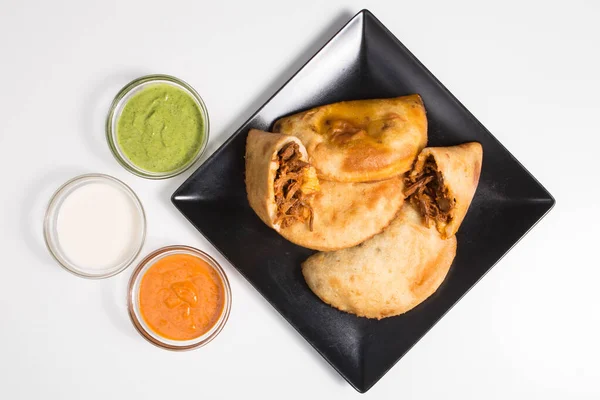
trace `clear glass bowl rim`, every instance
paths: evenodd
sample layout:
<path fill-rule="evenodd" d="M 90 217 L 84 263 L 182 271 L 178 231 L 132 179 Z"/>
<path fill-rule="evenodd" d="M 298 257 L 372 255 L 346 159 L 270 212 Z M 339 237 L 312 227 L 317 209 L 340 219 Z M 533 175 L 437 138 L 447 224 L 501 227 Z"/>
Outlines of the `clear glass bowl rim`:
<path fill-rule="evenodd" d="M 133 272 L 129 281 L 127 292 L 127 303 L 128 311 L 131 321 L 138 332 L 142 337 L 155 346 L 168 350 L 177 351 L 185 351 L 199 348 L 209 343 L 222 331 L 228 320 L 231 308 L 232 297 L 229 281 L 223 269 L 215 259 L 205 252 L 194 247 L 183 245 L 171 245 L 157 249 L 146 256 L 138 265 Z M 135 290 L 137 281 L 144 276 L 140 273 L 148 263 L 153 264 L 158 258 L 164 254 L 173 251 L 188 254 L 199 257 L 208 263 L 218 274 L 224 286 L 225 300 L 222 312 L 216 323 L 203 335 L 193 340 L 198 342 L 181 345 L 174 345 L 160 339 L 160 337 L 157 333 L 151 334 L 146 330 L 136 314 L 137 309 L 139 314 L 139 305 L 135 302 L 136 296 Z"/>
<path fill-rule="evenodd" d="M 209 140 L 210 128 L 209 116 L 207 108 L 203 100 L 193 87 L 184 81 L 171 75 L 161 74 L 152 74 L 137 78 L 130 82 L 121 89 L 114 98 L 107 115 L 105 128 L 107 141 L 112 154 L 119 164 L 127 170 L 135 175 L 148 179 L 165 179 L 173 177 L 184 172 L 193 166 L 201 158 L 205 151 Z M 151 172 L 138 167 L 129 160 L 125 155 L 120 152 L 118 143 L 116 130 L 113 130 L 113 125 L 120 114 L 117 111 L 123 99 L 132 91 L 143 85 L 162 82 L 168 82 L 182 87 L 190 93 L 201 111 L 204 123 L 203 141 L 196 155 L 185 164 L 175 170 L 164 172 Z"/>
<path fill-rule="evenodd" d="M 139 255 L 145 242 L 147 227 L 147 222 L 144 208 L 137 194 L 126 184 L 120 180 L 110 175 L 98 173 L 89 173 L 76 176 L 70 179 L 59 187 L 51 197 L 49 202 L 46 208 L 43 225 L 43 231 L 45 244 L 49 252 L 57 263 L 63 268 L 69 272 L 80 277 L 91 279 L 102 279 L 114 276 L 120 273 L 132 265 Z M 102 274 L 87 274 L 81 271 L 73 269 L 62 261 L 54 244 L 54 240 L 50 231 L 50 223 L 58 209 L 55 209 L 56 203 L 66 191 L 76 184 L 85 181 L 95 179 L 105 179 L 115 183 L 127 192 L 132 198 L 141 218 L 141 233 L 139 246 L 126 263 L 118 269 Z"/>

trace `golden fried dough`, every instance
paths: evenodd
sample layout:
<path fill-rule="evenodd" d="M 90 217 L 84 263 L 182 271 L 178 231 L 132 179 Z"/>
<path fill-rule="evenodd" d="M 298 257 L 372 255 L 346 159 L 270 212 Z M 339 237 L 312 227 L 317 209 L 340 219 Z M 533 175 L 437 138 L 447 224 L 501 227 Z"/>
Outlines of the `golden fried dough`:
<path fill-rule="evenodd" d="M 427 120 L 424 105 L 419 95 L 411 95 L 397 98 L 348 101 L 326 105 L 280 119 L 274 124 L 274 131 L 298 137 L 306 148 L 310 163 L 316 168 L 319 178 L 341 182 L 366 182 L 387 179 L 400 175 L 409 170 L 418 153 L 427 145 Z"/>
<path fill-rule="evenodd" d="M 401 176 L 378 182 L 356 183 L 345 183 L 326 181 L 320 181 L 320 192 L 315 195 L 311 205 L 315 214 L 312 232 L 305 224 L 296 224 L 280 229 L 279 233 L 287 239 L 301 246 L 317 250 L 328 251 L 350 247 L 358 244 L 380 232 L 387 226 L 397 213 L 404 201 L 403 188 L 403 180 Z"/>
<path fill-rule="evenodd" d="M 249 203 L 258 216 L 267 224 L 288 240 L 302 246 L 318 250 L 334 250 L 353 246 L 382 231 L 392 220 L 404 201 L 402 176 L 378 182 L 360 183 L 345 183 L 326 181 L 318 181 L 311 166 L 305 163 L 305 149 L 296 137 L 287 135 L 251 130 L 248 135 L 246 149 L 246 186 Z M 289 166 L 297 165 L 301 167 L 300 171 Z M 289 146 L 297 148 L 295 154 Z"/>
<path fill-rule="evenodd" d="M 383 232 L 357 246 L 339 251 L 317 253 L 306 260 L 302 265 L 302 272 L 309 287 L 324 302 L 338 309 L 361 316 L 380 319 L 405 313 L 418 305 L 436 291 L 445 278 L 455 256 L 457 243 L 455 237 L 444 240 L 434 228 L 427 228 L 422 223 L 420 214 L 413 206 L 406 202 L 397 216 Z"/>

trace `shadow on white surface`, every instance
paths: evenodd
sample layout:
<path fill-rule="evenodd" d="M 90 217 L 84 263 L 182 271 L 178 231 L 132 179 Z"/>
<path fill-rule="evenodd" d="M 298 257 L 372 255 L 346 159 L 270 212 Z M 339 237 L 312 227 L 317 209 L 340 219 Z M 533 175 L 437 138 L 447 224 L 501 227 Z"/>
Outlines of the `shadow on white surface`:
<path fill-rule="evenodd" d="M 133 80 L 149 73 L 136 70 L 127 70 L 123 71 L 118 71 L 91 81 L 85 95 L 81 100 L 81 108 L 79 113 L 81 120 L 80 125 L 82 141 L 90 153 L 102 160 L 108 160 L 112 155 L 106 141 L 106 118 L 113 100 L 119 91 L 126 85 Z"/>
<path fill-rule="evenodd" d="M 127 306 L 127 287 L 132 270 L 137 266 L 136 262 L 120 274 L 115 277 L 109 278 L 105 285 L 102 287 L 101 298 L 102 307 L 105 311 L 107 317 L 110 322 L 117 331 L 134 340 L 143 341 L 142 337 L 138 334 L 130 321 Z"/>

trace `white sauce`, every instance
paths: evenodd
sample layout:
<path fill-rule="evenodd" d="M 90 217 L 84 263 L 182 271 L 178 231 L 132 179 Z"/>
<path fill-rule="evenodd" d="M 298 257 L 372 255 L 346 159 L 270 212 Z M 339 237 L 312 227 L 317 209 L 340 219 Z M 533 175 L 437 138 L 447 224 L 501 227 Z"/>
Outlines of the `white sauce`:
<path fill-rule="evenodd" d="M 129 258 L 136 251 L 142 222 L 136 209 L 133 199 L 121 189 L 108 183 L 88 183 L 74 190 L 65 198 L 58 213 L 56 229 L 59 245 L 64 255 L 70 262 L 90 270 L 103 270 L 115 267 Z"/>

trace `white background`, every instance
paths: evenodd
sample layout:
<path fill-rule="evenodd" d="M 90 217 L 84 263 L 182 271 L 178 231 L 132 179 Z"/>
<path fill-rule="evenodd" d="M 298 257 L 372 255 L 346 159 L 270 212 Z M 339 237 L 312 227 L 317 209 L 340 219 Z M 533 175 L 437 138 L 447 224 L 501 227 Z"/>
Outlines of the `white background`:
<path fill-rule="evenodd" d="M 170 204 L 169 196 L 191 172 L 166 181 L 148 181 L 129 174 L 114 161 L 104 140 L 104 119 L 113 96 L 127 82 L 146 73 L 169 73 L 190 82 L 205 99 L 212 119 L 208 156 L 357 11 L 368 7 L 546 187 L 558 200 L 555 209 L 519 244 L 365 396 L 374 399 L 600 399 L 600 301 L 598 148 L 600 129 L 600 2 L 591 0 L 482 2 L 478 0 L 361 2 L 357 1 L 158 1 L 0 0 L 0 165 L 3 183 L 0 192 L 0 399 L 208 399 L 259 398 L 263 399 L 360 398 L 357 394 L 204 239 Z M 44 209 L 52 192 L 67 179 L 86 172 L 105 172 L 125 181 L 139 194 L 147 212 L 149 231 L 143 254 L 167 244 L 186 244 L 205 249 L 222 261 L 231 281 L 234 303 L 229 323 L 219 337 L 207 347 L 191 352 L 173 354 L 146 343 L 131 326 L 125 309 L 125 289 L 131 270 L 107 280 L 91 281 L 70 275 L 55 264 L 44 247 L 41 228 Z"/>

